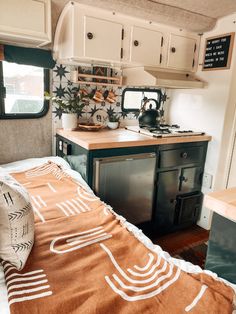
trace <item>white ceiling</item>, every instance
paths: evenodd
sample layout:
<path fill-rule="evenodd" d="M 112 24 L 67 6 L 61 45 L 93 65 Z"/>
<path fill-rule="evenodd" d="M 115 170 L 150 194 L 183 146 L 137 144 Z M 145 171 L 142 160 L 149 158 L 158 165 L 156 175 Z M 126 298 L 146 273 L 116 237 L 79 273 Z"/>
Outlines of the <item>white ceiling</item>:
<path fill-rule="evenodd" d="M 186 29 L 191 31 L 202 32 L 212 29 L 215 25 L 218 18 L 236 12 L 236 0 L 159 0 L 83 0 L 74 0 L 74 1 L 110 10 L 114 10 L 118 12 L 137 17 Z M 52 0 L 53 31 L 54 31 L 57 20 L 62 9 L 69 0 Z"/>

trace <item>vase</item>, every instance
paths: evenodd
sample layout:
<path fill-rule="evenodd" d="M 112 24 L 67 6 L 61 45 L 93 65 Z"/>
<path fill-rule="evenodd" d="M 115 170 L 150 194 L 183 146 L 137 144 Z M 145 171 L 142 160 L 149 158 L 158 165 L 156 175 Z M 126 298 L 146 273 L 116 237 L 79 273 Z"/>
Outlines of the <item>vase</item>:
<path fill-rule="evenodd" d="M 110 120 L 107 124 L 108 128 L 113 129 L 117 129 L 119 125 L 119 122 L 110 122 Z"/>
<path fill-rule="evenodd" d="M 64 130 L 75 130 L 77 127 L 77 113 L 62 113 L 62 126 Z"/>

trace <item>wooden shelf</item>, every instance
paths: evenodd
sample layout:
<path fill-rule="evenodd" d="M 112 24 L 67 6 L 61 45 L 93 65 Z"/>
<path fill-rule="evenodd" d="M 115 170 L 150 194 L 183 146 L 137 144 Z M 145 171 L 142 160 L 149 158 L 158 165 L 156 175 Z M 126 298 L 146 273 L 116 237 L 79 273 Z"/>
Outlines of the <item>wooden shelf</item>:
<path fill-rule="evenodd" d="M 79 80 L 73 83 L 87 84 L 91 85 L 104 86 L 110 86 L 121 87 L 123 86 L 119 84 L 107 83 L 103 82 L 105 83 L 98 82 L 82 81 Z"/>
<path fill-rule="evenodd" d="M 79 73 L 77 75 L 78 80 L 75 80 L 71 79 L 71 80 L 73 83 L 86 84 L 101 86 L 109 86 L 122 87 L 122 76 L 117 77 L 105 76 L 100 76 L 91 74 L 87 74 Z M 99 82 L 93 81 L 95 79 L 104 80 L 107 82 Z M 87 81 L 79 80 L 79 79 L 80 78 L 86 78 L 91 79 Z M 114 81 L 114 83 L 108 82 L 109 81 Z"/>

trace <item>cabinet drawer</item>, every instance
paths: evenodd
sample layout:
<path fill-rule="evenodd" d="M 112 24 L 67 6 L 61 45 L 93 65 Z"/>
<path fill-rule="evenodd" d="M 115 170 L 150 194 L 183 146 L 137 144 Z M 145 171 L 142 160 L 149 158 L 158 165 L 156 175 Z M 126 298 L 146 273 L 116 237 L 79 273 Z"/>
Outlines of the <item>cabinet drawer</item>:
<path fill-rule="evenodd" d="M 161 151 L 160 154 L 160 166 L 161 168 L 165 167 L 169 167 L 180 166 L 187 164 L 198 163 L 202 161 L 204 154 L 204 150 L 203 146 L 198 146 L 194 147 L 186 147 L 181 149 Z"/>

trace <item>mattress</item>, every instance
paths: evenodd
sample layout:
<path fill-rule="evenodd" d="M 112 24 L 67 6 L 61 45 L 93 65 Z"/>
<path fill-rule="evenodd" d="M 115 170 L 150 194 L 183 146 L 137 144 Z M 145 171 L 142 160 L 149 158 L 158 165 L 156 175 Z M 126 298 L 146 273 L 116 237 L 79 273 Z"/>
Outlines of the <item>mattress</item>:
<path fill-rule="evenodd" d="M 63 168 L 63 170 L 75 180 L 79 182 L 88 192 L 92 192 L 90 188 L 78 173 L 70 169 L 69 164 L 61 158 L 57 157 L 49 157 L 47 158 L 33 159 L 29 159 L 8 164 L 2 165 L 1 164 L 0 169 L 1 169 L 10 173 L 12 172 L 16 173 L 17 172 L 25 171 L 34 167 L 39 166 L 50 160 L 59 165 Z M 128 230 L 134 234 L 137 239 L 145 245 L 145 246 L 153 251 L 158 252 L 166 261 L 170 261 L 180 268 L 180 269 L 190 273 L 195 273 L 195 274 L 203 272 L 217 278 L 217 275 L 209 271 L 204 271 L 199 267 L 191 264 L 182 260 L 172 258 L 168 253 L 163 251 L 158 245 L 154 245 L 149 238 L 144 235 L 141 230 L 126 221 L 123 217 L 119 217 L 123 222 Z M 7 293 L 5 281 L 2 268 L 0 268 L 0 314 L 10 314 L 7 298 Z M 236 285 L 231 284 L 223 279 L 218 280 L 222 280 L 236 290 Z"/>

